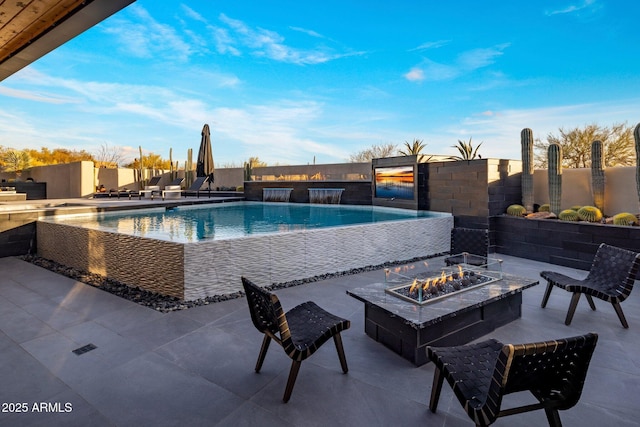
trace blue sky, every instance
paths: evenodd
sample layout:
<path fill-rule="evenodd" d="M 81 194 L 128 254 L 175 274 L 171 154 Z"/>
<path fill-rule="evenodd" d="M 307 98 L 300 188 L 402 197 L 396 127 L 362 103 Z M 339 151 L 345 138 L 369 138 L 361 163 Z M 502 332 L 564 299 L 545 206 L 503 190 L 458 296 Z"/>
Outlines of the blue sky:
<path fill-rule="evenodd" d="M 424 140 L 427 154 L 458 154 L 452 145 L 471 138 L 483 157 L 520 159 L 520 130 L 530 126 L 536 138 L 545 138 L 550 131 L 595 123 L 606 127 L 620 122 L 635 126 L 640 120 L 640 32 L 637 27 L 640 3 L 623 0 L 488 1 L 322 1 L 164 1 L 140 0 L 0 83 L 0 146 L 19 148 L 60 147 L 97 152 L 101 146 L 119 147 L 130 161 L 137 156 L 138 146 L 168 158 L 170 147 L 182 166 L 190 147 L 195 160 L 204 122 L 211 126 L 215 165 L 241 164 L 253 155 L 272 164 L 340 163 L 374 144 L 402 144 L 415 138 Z"/>

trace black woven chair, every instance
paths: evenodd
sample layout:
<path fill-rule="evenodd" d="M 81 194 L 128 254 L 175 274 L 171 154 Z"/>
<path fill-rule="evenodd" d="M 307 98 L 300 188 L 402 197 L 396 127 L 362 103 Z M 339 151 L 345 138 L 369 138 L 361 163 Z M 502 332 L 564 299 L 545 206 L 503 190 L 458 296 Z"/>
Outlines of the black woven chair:
<path fill-rule="evenodd" d="M 292 359 L 292 363 L 283 399 L 285 403 L 289 401 L 296 379 L 302 361 L 311 356 L 326 341 L 333 337 L 343 372 L 347 373 L 348 369 L 341 338 L 340 332 L 350 327 L 350 321 L 336 316 L 324 310 L 311 301 L 303 303 L 284 313 L 277 296 L 256 285 L 242 276 L 242 282 L 246 294 L 252 320 L 255 327 L 264 334 L 263 342 L 255 369 L 259 373 L 263 363 L 271 340 L 275 341 L 282 346 L 286 354 Z"/>
<path fill-rule="evenodd" d="M 536 410 L 544 409 L 550 427 L 562 426 L 558 411 L 568 409 L 574 406 L 580 398 L 590 361 L 597 342 L 597 334 L 590 333 L 585 335 L 564 339 L 517 345 L 501 343 L 494 339 L 474 344 L 455 347 L 427 348 L 428 358 L 436 364 L 429 408 L 435 413 L 445 377 L 464 409 L 477 426 L 489 426 L 499 417 Z M 501 406 L 504 395 L 528 390 L 540 402 L 519 407 L 502 410 Z"/>
<path fill-rule="evenodd" d="M 451 229 L 451 248 L 450 252 L 451 256 L 445 258 L 445 262 L 447 266 L 464 263 L 478 266 L 487 264 L 489 241 L 488 230 L 484 229 L 474 229 L 459 227 Z"/>
<path fill-rule="evenodd" d="M 540 274 L 548 283 L 541 305 L 544 309 L 548 301 L 552 288 L 556 286 L 573 293 L 568 312 L 565 321 L 565 325 L 570 325 L 581 294 L 584 294 L 592 310 L 596 310 L 592 296 L 611 303 L 623 327 L 628 329 L 628 324 L 620 305 L 631 293 L 640 263 L 640 254 L 624 249 L 602 243 L 596 253 L 590 270 L 586 278 L 582 280 L 576 279 L 553 271 L 542 271 Z"/>

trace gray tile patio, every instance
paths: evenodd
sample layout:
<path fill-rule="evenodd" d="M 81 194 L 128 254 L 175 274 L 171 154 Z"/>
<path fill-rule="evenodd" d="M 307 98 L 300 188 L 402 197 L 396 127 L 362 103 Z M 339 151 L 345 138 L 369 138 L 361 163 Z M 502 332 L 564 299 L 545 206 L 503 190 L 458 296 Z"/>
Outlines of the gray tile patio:
<path fill-rule="evenodd" d="M 277 345 L 272 345 L 260 375 L 253 371 L 262 336 L 253 328 L 244 298 L 167 314 L 159 313 L 14 258 L 0 258 L 0 404 L 0 425 L 19 426 L 175 426 L 358 426 L 421 425 L 450 427 L 472 425 L 448 387 L 444 386 L 438 412 L 432 415 L 427 406 L 433 373 L 431 363 L 417 368 L 364 334 L 364 305 L 346 294 L 345 290 L 381 280 L 384 273 L 376 271 L 326 280 L 277 291 L 285 310 L 309 299 L 329 310 L 352 321 L 352 327 L 342 335 L 350 373 L 342 374 L 334 347 L 330 342 L 303 364 L 290 403 L 281 403 L 290 361 Z M 611 306 L 596 300 L 598 311 L 592 312 L 584 300 L 579 304 L 571 327 L 563 324 L 571 295 L 555 289 L 546 309 L 540 308 L 544 283 L 524 291 L 522 318 L 489 334 L 505 342 L 526 342 L 571 336 L 593 331 L 600 336 L 579 405 L 560 414 L 565 426 L 636 426 L 640 417 L 640 333 L 640 291 L 636 291 L 622 305 L 631 328 L 623 330 Z M 540 270 L 551 269 L 583 277 L 585 272 L 503 255 L 504 271 L 538 280 Z M 543 411 L 539 411 L 500 419 L 495 426 L 528 426 L 547 425 Z M 35 412 L 32 405 L 44 402 L 58 403 L 62 411 L 69 402 L 71 412 Z M 5 413 L 9 403 L 27 403 L 27 413 Z M 71 351 L 92 342 L 97 348 L 78 357 Z M 504 404 L 524 401 L 522 396 L 510 396 Z"/>

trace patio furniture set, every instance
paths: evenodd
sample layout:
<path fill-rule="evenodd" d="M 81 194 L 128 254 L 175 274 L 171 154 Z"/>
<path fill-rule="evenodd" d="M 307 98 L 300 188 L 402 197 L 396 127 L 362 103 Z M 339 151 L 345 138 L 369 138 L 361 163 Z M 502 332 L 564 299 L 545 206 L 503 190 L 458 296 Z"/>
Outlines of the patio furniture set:
<path fill-rule="evenodd" d="M 206 192 L 210 198 L 211 192 L 210 187 L 202 191 L 202 187 L 209 182 L 210 176 L 197 177 L 189 188 L 185 190 L 181 188 L 184 178 L 177 178 L 160 190 L 159 184 L 162 178 L 161 176 L 153 176 L 149 181 L 143 190 L 114 189 L 107 191 L 94 193 L 94 197 L 118 197 L 126 197 L 130 199 L 137 196 L 139 200 L 148 195 L 153 201 L 155 195 L 160 195 L 163 201 L 167 197 L 195 196 L 199 198 L 201 192 Z"/>
<path fill-rule="evenodd" d="M 598 339 L 595 333 L 541 342 L 520 344 L 505 344 L 493 339 L 471 344 L 466 344 L 487 333 L 486 328 L 478 332 L 465 332 L 455 336 L 449 330 L 443 331 L 448 337 L 437 339 L 412 347 L 412 352 L 425 354 L 418 365 L 430 361 L 434 363 L 435 369 L 429 407 L 432 412 L 436 412 L 443 383 L 446 379 L 466 413 L 477 426 L 488 426 L 501 417 L 540 409 L 544 410 L 550 427 L 561 426 L 559 411 L 568 409 L 576 405 L 581 395 L 590 361 Z M 343 373 L 348 371 L 340 333 L 350 327 L 350 321 L 331 314 L 310 301 L 284 312 L 276 295 L 242 277 L 253 324 L 264 336 L 255 371 L 260 372 L 271 340 L 276 341 L 293 361 L 283 398 L 284 403 L 289 401 L 301 363 L 313 354 L 325 342 L 333 338 Z M 545 307 L 554 286 L 573 293 L 565 324 L 570 324 L 580 297 L 584 293 L 591 308 L 595 311 L 594 297 L 611 303 L 623 327 L 629 327 L 619 304 L 630 295 L 640 264 L 640 254 L 610 245 L 600 244 L 587 277 L 581 280 L 546 270 L 539 274 L 548 282 L 541 306 Z M 488 234 L 486 230 L 454 228 L 452 232 L 452 255 L 444 259 L 447 265 L 465 264 L 485 267 L 488 254 Z M 419 316 L 432 308 L 411 306 L 411 310 L 396 310 L 399 304 L 412 304 L 399 299 L 387 305 L 370 296 L 378 294 L 379 283 L 371 286 L 346 292 L 365 303 L 365 332 L 374 338 L 367 329 L 367 309 L 376 308 L 371 318 L 381 319 L 386 310 L 389 318 L 399 318 L 401 323 L 418 325 L 419 321 L 405 313 L 411 312 Z M 481 303 L 461 303 L 457 310 L 445 310 L 440 319 L 421 324 L 422 329 L 447 330 L 446 318 L 459 319 L 463 313 L 487 304 Z M 514 408 L 502 409 L 502 400 L 505 395 L 528 390 L 539 403 Z M 507 286 L 509 297 L 521 297 L 522 290 L 539 283 L 506 275 L 485 287 L 505 286 L 499 282 L 522 281 L 521 285 Z M 519 302 L 516 298 L 517 315 L 502 321 L 511 321 L 520 316 Z M 387 340 L 379 340 L 397 351 Z M 405 329 L 399 335 L 408 335 Z M 476 289 L 464 293 L 472 294 Z"/>

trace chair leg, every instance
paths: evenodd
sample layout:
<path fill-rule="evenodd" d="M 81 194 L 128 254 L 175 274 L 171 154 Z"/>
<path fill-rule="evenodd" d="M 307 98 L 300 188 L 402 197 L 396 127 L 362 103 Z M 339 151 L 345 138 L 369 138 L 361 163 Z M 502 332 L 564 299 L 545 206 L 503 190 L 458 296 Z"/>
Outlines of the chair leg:
<path fill-rule="evenodd" d="M 550 283 L 548 283 L 543 299 L 541 305 L 542 308 L 545 308 L 547 304 L 550 294 L 554 286 Z"/>
<path fill-rule="evenodd" d="M 590 306 L 593 311 L 596 311 L 596 307 L 594 303 L 593 298 L 589 295 L 585 294 L 587 300 Z"/>
<path fill-rule="evenodd" d="M 296 379 L 301 365 L 300 361 L 293 360 L 292 363 L 283 399 L 283 402 L 286 403 L 289 401 Z"/>
<path fill-rule="evenodd" d="M 570 325 L 576 309 L 581 293 L 577 292 L 574 292 L 572 296 L 569 309 L 566 317 L 565 324 L 566 325 Z"/>
<path fill-rule="evenodd" d="M 429 407 L 431 412 L 435 413 L 436 411 L 440 395 L 444 380 L 444 376 L 442 375 L 442 371 L 436 367 L 435 369 L 430 400 Z"/>
<path fill-rule="evenodd" d="M 549 408 L 545 408 L 545 411 L 547 419 L 549 423 L 550 427 L 562 427 L 562 424 L 560 418 L 559 413 L 557 409 Z"/>
<path fill-rule="evenodd" d="M 261 368 L 271 341 L 271 337 L 265 334 L 263 340 L 258 360 L 257 361 L 255 369 L 255 372 L 259 372 Z"/>
<path fill-rule="evenodd" d="M 341 338 L 341 335 L 338 333 L 333 336 L 339 358 L 343 373 L 347 373 L 348 372 L 348 368 L 345 355 Z"/>
<path fill-rule="evenodd" d="M 627 322 L 620 305 L 619 303 L 612 303 L 613 307 L 617 314 L 619 319 L 622 324 L 623 327 L 627 329 L 629 327 Z"/>

